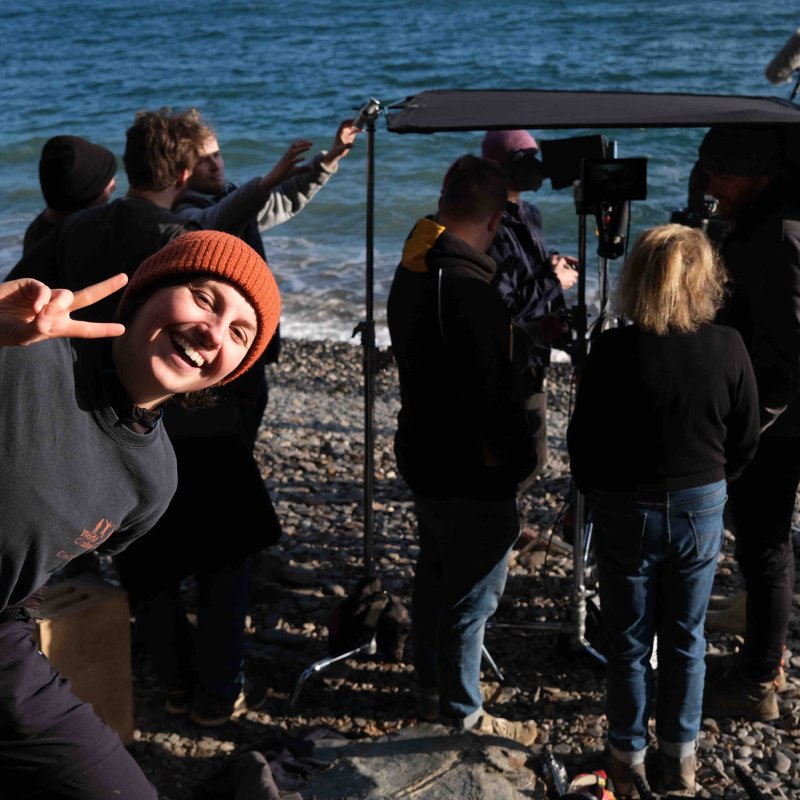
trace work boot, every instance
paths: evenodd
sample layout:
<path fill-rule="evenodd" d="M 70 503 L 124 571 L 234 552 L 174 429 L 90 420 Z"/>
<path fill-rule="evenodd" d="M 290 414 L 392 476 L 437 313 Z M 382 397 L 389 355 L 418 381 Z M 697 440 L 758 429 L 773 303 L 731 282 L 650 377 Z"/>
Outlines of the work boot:
<path fill-rule="evenodd" d="M 747 593 L 743 590 L 739 590 L 729 606 L 718 610 L 709 610 L 706 615 L 705 622 L 706 631 L 711 631 L 727 633 L 744 633 L 746 626 L 746 605 Z"/>
<path fill-rule="evenodd" d="M 712 685 L 733 669 L 741 668 L 742 658 L 741 652 L 731 653 L 709 653 L 705 655 L 706 673 L 705 680 L 707 685 Z M 784 660 L 782 658 L 776 676 L 773 681 L 777 694 L 786 694 L 787 699 L 797 697 L 798 689 L 787 678 L 784 666 Z"/>
<path fill-rule="evenodd" d="M 484 712 L 476 726 L 471 729 L 472 732 L 485 735 L 494 735 L 513 740 L 525 746 L 533 744 L 536 740 L 538 732 L 536 723 L 532 720 L 524 721 L 512 721 L 499 717 L 494 716 Z"/>
<path fill-rule="evenodd" d="M 777 719 L 779 715 L 776 687 L 777 679 L 760 682 L 748 676 L 739 661 L 721 676 L 706 683 L 703 704 L 703 714 L 716 718 L 723 717 L 745 718 L 749 720 L 766 722 Z"/>
<path fill-rule="evenodd" d="M 216 702 L 195 699 L 189 717 L 195 724 L 204 727 L 216 727 L 224 724 L 246 713 L 258 710 L 265 704 L 267 697 L 266 689 L 260 680 L 252 683 L 248 682 L 236 699 L 232 707 Z"/>
<path fill-rule="evenodd" d="M 638 774 L 646 783 L 645 763 L 629 764 L 618 759 L 612 753 L 606 752 L 606 773 L 611 784 L 616 800 L 637 800 L 640 796 L 633 779 L 634 774 Z"/>
<path fill-rule="evenodd" d="M 658 789 L 659 793 L 671 797 L 689 797 L 694 798 L 696 794 L 696 779 L 697 761 L 694 753 L 681 759 L 675 758 L 662 752 L 659 753 L 661 765 L 661 780 Z"/>

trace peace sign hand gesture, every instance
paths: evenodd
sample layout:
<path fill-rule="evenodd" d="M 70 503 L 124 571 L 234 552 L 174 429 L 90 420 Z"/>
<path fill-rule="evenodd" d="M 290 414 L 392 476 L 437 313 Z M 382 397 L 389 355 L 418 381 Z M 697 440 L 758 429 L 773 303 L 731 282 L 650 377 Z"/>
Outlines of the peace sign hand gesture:
<path fill-rule="evenodd" d="M 57 337 L 97 338 L 120 336 L 125 331 L 124 326 L 117 323 L 95 323 L 71 319 L 70 313 L 90 305 L 112 294 L 124 286 L 128 279 L 124 272 L 113 277 L 75 292 L 64 289 L 51 289 L 41 282 L 31 278 L 24 278 L 0 283 L 0 346 L 26 345 Z"/>

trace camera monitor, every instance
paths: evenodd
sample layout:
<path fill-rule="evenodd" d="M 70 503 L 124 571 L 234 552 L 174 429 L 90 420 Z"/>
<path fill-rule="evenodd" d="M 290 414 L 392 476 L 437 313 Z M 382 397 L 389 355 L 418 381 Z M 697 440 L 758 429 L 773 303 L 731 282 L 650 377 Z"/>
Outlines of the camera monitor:
<path fill-rule="evenodd" d="M 608 143 L 603 135 L 597 134 L 553 140 L 540 140 L 542 162 L 545 177 L 550 179 L 554 190 L 572 186 L 581 176 L 581 165 L 584 159 L 604 159 L 608 154 Z"/>
<path fill-rule="evenodd" d="M 615 202 L 647 199 L 646 158 L 606 159 L 587 159 L 583 161 L 581 173 L 584 206 Z"/>

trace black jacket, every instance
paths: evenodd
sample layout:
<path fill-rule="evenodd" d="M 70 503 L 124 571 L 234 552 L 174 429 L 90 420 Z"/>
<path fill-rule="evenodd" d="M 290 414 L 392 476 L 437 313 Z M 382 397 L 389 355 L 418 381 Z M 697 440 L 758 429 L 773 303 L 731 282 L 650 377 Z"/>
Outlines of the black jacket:
<path fill-rule="evenodd" d="M 395 446 L 399 470 L 413 491 L 426 497 L 463 496 L 496 500 L 514 498 L 518 481 L 532 470 L 535 460 L 520 393 L 512 367 L 510 348 L 511 321 L 504 304 L 491 282 L 495 269 L 494 262 L 431 220 L 422 219 L 409 236 L 388 297 L 388 321 L 393 351 L 399 367 L 401 402 Z"/>
<path fill-rule="evenodd" d="M 579 381 L 574 412 L 568 427 L 568 446 L 572 474 L 579 489 L 586 494 L 592 489 L 619 491 L 687 489 L 738 476 L 753 456 L 758 442 L 758 409 L 755 382 L 750 362 L 740 336 L 732 329 L 707 323 L 694 333 L 657 335 L 632 326 L 604 331 L 593 344 Z"/>
<path fill-rule="evenodd" d="M 789 188 L 776 183 L 739 214 L 732 231 L 723 244 L 721 253 L 732 280 L 728 301 L 718 317 L 718 322 L 735 327 L 741 334 L 752 361 L 758 387 L 761 423 L 765 436 L 800 436 L 800 274 L 800 207 L 791 201 Z"/>
<path fill-rule="evenodd" d="M 46 236 L 17 263 L 6 279 L 33 277 L 53 288 L 81 289 L 121 272 L 131 276 L 144 260 L 182 233 L 199 229 L 197 225 L 147 200 L 125 196 L 108 204 L 77 212 Z M 114 320 L 123 290 L 73 314 L 77 318 L 103 322 Z"/>

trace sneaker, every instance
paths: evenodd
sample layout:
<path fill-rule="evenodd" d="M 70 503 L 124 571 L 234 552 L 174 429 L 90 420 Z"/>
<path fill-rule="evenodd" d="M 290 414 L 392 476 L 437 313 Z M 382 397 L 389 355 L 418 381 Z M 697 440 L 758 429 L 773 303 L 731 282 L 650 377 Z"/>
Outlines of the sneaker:
<path fill-rule="evenodd" d="M 777 719 L 779 715 L 776 686 L 776 680 L 761 682 L 754 680 L 747 675 L 740 664 L 736 663 L 722 675 L 706 685 L 703 702 L 703 714 L 713 717 L 732 717 L 764 722 Z"/>
<path fill-rule="evenodd" d="M 195 703 L 188 716 L 194 723 L 204 727 L 214 727 L 222 725 L 248 712 L 260 709 L 266 701 L 267 695 L 265 689 L 249 689 L 241 691 L 234 704 L 233 708 L 229 710 L 224 708 L 220 705 Z"/>
<path fill-rule="evenodd" d="M 660 785 L 656 786 L 659 793 L 671 797 L 687 797 L 694 798 L 696 794 L 696 776 L 697 766 L 696 755 L 692 754 L 682 759 L 674 758 L 664 753 L 660 753 L 661 771 Z"/>
<path fill-rule="evenodd" d="M 165 702 L 165 710 L 168 715 L 180 716 L 188 714 L 191 708 L 192 694 L 190 690 L 183 688 L 175 688 L 167 690 Z"/>
<path fill-rule="evenodd" d="M 471 729 L 474 733 L 494 735 L 513 740 L 525 746 L 532 745 L 536 740 L 538 731 L 536 723 L 531 720 L 522 722 L 509 720 L 484 713 L 476 726 Z"/>
<path fill-rule="evenodd" d="M 629 764 L 616 758 L 612 753 L 607 752 L 605 757 L 606 763 L 605 771 L 614 793 L 615 800 L 638 800 L 640 796 L 634 781 L 634 774 L 638 774 L 644 782 L 645 786 L 647 785 L 645 766 L 644 762 L 636 764 Z"/>

